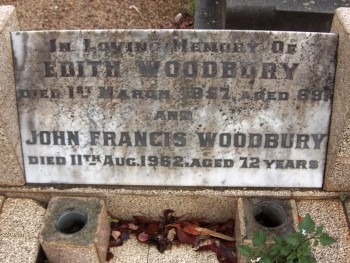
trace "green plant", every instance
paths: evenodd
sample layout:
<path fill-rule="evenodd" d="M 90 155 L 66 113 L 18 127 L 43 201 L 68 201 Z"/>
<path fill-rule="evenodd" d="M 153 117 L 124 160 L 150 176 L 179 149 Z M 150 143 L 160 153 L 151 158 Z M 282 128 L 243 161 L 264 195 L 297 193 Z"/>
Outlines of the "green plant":
<path fill-rule="evenodd" d="M 340 198 L 340 201 L 344 203 L 347 199 L 349 196 L 349 194 L 341 194 L 339 198 Z"/>
<path fill-rule="evenodd" d="M 274 236 L 274 243 L 269 245 L 267 243 L 267 234 L 262 231 L 255 231 L 252 238 L 253 246 L 243 245 L 238 246 L 237 248 L 244 257 L 250 262 L 257 263 L 257 262 L 262 263 L 306 263 L 317 262 L 311 253 L 311 245 L 316 247 L 320 244 L 324 246 L 328 246 L 336 242 L 336 240 L 323 231 L 323 226 L 316 226 L 310 215 L 308 213 L 301 221 L 298 226 L 298 231 L 290 233 L 283 237 L 279 236 Z"/>
<path fill-rule="evenodd" d="M 193 0 L 189 0 L 188 7 L 188 12 L 190 16 L 194 17 L 195 13 L 195 2 L 197 1 Z"/>

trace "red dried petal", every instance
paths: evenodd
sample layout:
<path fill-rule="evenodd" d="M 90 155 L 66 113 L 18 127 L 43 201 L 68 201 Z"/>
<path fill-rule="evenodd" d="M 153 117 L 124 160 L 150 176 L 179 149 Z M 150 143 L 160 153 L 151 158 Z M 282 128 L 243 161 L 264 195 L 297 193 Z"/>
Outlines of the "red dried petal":
<path fill-rule="evenodd" d="M 303 219 L 303 217 L 299 215 L 298 216 L 298 222 L 300 223 Z"/>
<path fill-rule="evenodd" d="M 185 232 L 179 228 L 176 229 L 177 235 L 177 237 L 180 242 L 183 243 L 194 245 L 196 245 L 199 239 L 197 239 L 197 236 L 194 236 L 189 234 Z"/>
<path fill-rule="evenodd" d="M 143 232 L 138 235 L 138 240 L 142 242 L 145 242 L 149 240 L 150 238 L 150 237 L 147 233 Z"/>
<path fill-rule="evenodd" d="M 157 224 L 153 223 L 153 224 L 148 225 L 146 228 L 145 232 L 150 235 L 156 234 L 158 232 L 159 228 L 159 224 Z"/>
<path fill-rule="evenodd" d="M 198 235 L 202 235 L 202 233 L 204 231 L 198 231 L 196 227 L 199 227 L 195 225 L 187 224 L 189 225 L 185 225 L 182 229 L 184 231 L 189 234 L 197 236 Z M 205 232 L 203 235 L 206 235 Z"/>
<path fill-rule="evenodd" d="M 159 252 L 163 253 L 166 249 L 168 245 L 171 242 L 165 238 L 163 238 L 157 241 L 157 248 Z"/>
<path fill-rule="evenodd" d="M 107 251 L 106 261 L 111 261 L 109 260 L 113 259 L 114 255 L 111 251 Z"/>
<path fill-rule="evenodd" d="M 129 222 L 128 227 L 130 230 L 134 230 L 134 231 L 138 229 L 139 227 L 140 226 L 136 226 L 134 223 L 130 223 Z"/>
<path fill-rule="evenodd" d="M 120 232 L 124 231 L 127 231 L 129 228 L 129 224 L 122 224 L 122 226 L 121 224 L 117 230 L 122 231 Z"/>
<path fill-rule="evenodd" d="M 218 249 L 218 248 L 215 243 L 211 243 L 211 244 L 204 245 L 198 248 L 196 251 L 211 251 L 217 253 Z"/>
<path fill-rule="evenodd" d="M 122 245 L 123 243 L 124 242 L 120 239 L 116 240 L 112 239 L 111 241 L 110 239 L 109 245 L 110 249 L 112 247 L 118 247 Z"/>
<path fill-rule="evenodd" d="M 116 240 L 120 237 L 121 233 L 120 231 L 112 231 L 111 234 L 115 240 Z"/>
<path fill-rule="evenodd" d="M 121 239 L 123 241 L 127 240 L 131 237 L 130 236 L 129 232 L 121 232 L 120 240 Z"/>
<path fill-rule="evenodd" d="M 226 246 L 223 242 L 220 242 L 218 251 L 217 256 L 222 258 L 222 262 L 231 263 L 236 263 L 237 261 L 237 260 L 236 256 L 234 252 L 235 252 L 235 246 L 231 247 Z"/>

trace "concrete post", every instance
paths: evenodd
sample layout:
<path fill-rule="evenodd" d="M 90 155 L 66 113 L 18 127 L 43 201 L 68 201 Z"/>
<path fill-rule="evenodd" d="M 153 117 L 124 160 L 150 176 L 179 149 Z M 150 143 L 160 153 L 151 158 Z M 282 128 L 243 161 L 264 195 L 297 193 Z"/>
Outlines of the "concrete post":
<path fill-rule="evenodd" d="M 14 6 L 0 6 L 0 185 L 12 186 L 25 184 L 21 146 L 19 126 L 16 99 L 15 86 L 13 68 L 12 50 L 10 32 L 19 30 L 19 26 Z"/>
<path fill-rule="evenodd" d="M 85 262 L 105 262 L 107 250 L 111 232 L 104 201 L 96 198 L 78 198 L 54 197 L 50 202 L 45 216 L 44 225 L 39 238 L 44 251 L 50 263 L 63 263 L 78 262 L 82 260 Z"/>

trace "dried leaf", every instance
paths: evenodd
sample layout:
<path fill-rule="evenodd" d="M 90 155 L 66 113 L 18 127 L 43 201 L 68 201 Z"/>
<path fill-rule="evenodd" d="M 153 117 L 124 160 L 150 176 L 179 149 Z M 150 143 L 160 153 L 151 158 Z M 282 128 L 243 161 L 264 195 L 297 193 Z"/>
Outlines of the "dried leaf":
<path fill-rule="evenodd" d="M 173 213 L 174 213 L 174 211 L 170 209 L 167 209 L 163 211 L 164 220 L 166 223 L 167 225 L 169 221 L 170 220 L 170 216 L 169 215 Z"/>
<path fill-rule="evenodd" d="M 112 222 L 111 224 L 110 222 L 111 230 L 118 230 L 120 226 L 120 225 L 121 224 L 117 223 Z"/>
<path fill-rule="evenodd" d="M 196 251 L 211 251 L 217 253 L 218 249 L 218 248 L 215 243 L 211 243 L 211 244 L 204 245 L 199 247 Z"/>
<path fill-rule="evenodd" d="M 129 224 L 122 224 L 117 228 L 119 229 L 115 229 L 122 232 L 123 231 L 128 231 L 129 227 Z"/>
<path fill-rule="evenodd" d="M 225 235 L 221 233 L 216 232 L 209 229 L 200 227 L 196 225 L 191 224 L 187 222 L 182 222 L 182 224 L 170 224 L 166 226 L 169 227 L 176 227 L 177 229 L 181 229 L 187 233 L 195 236 L 200 235 L 208 236 L 208 235 L 219 238 L 229 241 L 233 241 L 236 240 L 232 237 Z"/>
<path fill-rule="evenodd" d="M 235 239 L 233 237 L 229 236 L 226 235 L 221 233 L 210 230 L 211 229 L 204 228 L 197 226 L 192 226 L 196 231 L 201 232 L 201 235 L 208 235 L 219 238 L 224 240 L 231 241 L 235 241 Z"/>
<path fill-rule="evenodd" d="M 138 240 L 142 242 L 144 242 L 148 241 L 150 237 L 147 233 L 143 232 L 138 235 Z"/>
<path fill-rule="evenodd" d="M 122 245 L 123 243 L 124 242 L 120 239 L 116 240 L 112 239 L 109 243 L 109 247 L 111 248 L 112 247 L 118 247 Z"/>
<path fill-rule="evenodd" d="M 119 231 L 112 231 L 112 233 L 111 233 L 114 239 L 116 240 L 121 236 L 121 232 Z"/>
<path fill-rule="evenodd" d="M 177 228 L 176 231 L 178 239 L 181 243 L 183 243 L 190 244 L 194 246 L 199 242 L 199 238 L 196 236 L 191 235 L 185 232 L 179 228 Z"/>
<path fill-rule="evenodd" d="M 128 226 L 129 229 L 132 230 L 136 231 L 139 227 L 140 226 L 137 226 L 133 223 L 129 223 Z"/>
<path fill-rule="evenodd" d="M 107 251 L 106 261 L 111 261 L 109 260 L 113 259 L 114 255 L 111 251 Z"/>
<path fill-rule="evenodd" d="M 153 223 L 151 224 L 149 224 L 146 228 L 145 232 L 150 235 L 156 234 L 158 232 L 159 228 L 159 224 Z"/>
<path fill-rule="evenodd" d="M 175 19 L 174 24 L 177 29 L 187 29 L 192 27 L 193 25 L 193 17 L 188 14 L 189 13 L 183 12 L 185 13 L 180 13 L 176 15 Z"/>
<path fill-rule="evenodd" d="M 176 231 L 173 227 L 172 229 L 170 229 L 167 235 L 168 240 L 172 242 L 175 238 L 176 236 Z"/>
<path fill-rule="evenodd" d="M 207 234 L 202 234 L 202 231 L 198 231 L 196 227 L 199 227 L 195 225 L 187 224 L 189 225 L 185 225 L 183 228 L 183 232 L 184 231 L 189 234 L 197 236 L 198 235 L 205 235 Z"/>
<path fill-rule="evenodd" d="M 227 246 L 222 242 L 220 242 L 219 247 L 219 249 L 220 253 L 225 260 L 225 262 L 236 262 L 237 260 L 235 253 L 234 252 L 235 248 L 234 244 L 233 246 Z M 232 245 L 231 243 L 230 245 Z"/>
<path fill-rule="evenodd" d="M 123 241 L 128 240 L 130 236 L 131 235 L 127 232 L 121 232 L 120 240 L 121 239 Z"/>
<path fill-rule="evenodd" d="M 174 211 L 170 209 L 163 210 L 163 217 L 161 221 L 156 221 L 144 216 L 134 216 L 135 222 L 125 221 L 111 222 L 112 230 L 109 247 L 114 247 L 122 245 L 124 241 L 129 238 L 130 233 L 135 234 L 140 242 L 145 242 L 156 245 L 158 250 L 162 253 L 168 248 L 171 243 L 177 240 L 182 243 L 190 244 L 195 247 L 198 247 L 200 242 L 205 241 L 206 245 L 199 247 L 197 251 L 211 251 L 215 252 L 219 261 L 225 263 L 238 263 L 235 254 L 235 245 L 234 238 L 230 237 L 234 234 L 234 220 L 231 219 L 224 223 L 219 223 L 213 224 L 212 222 L 206 221 L 188 214 L 178 217 L 173 216 Z M 113 257 L 113 255 L 109 250 L 110 256 Z M 220 243 L 216 238 L 221 239 Z"/>
<path fill-rule="evenodd" d="M 229 236 L 233 236 L 234 234 L 235 221 L 233 219 L 229 219 L 229 220 L 219 226 L 218 227 L 215 231 L 218 232 L 222 233 Z"/>
<path fill-rule="evenodd" d="M 169 240 L 165 239 L 167 238 L 163 238 L 159 240 L 158 240 L 157 244 L 157 248 L 159 252 L 163 253 L 166 249 L 169 243 Z"/>

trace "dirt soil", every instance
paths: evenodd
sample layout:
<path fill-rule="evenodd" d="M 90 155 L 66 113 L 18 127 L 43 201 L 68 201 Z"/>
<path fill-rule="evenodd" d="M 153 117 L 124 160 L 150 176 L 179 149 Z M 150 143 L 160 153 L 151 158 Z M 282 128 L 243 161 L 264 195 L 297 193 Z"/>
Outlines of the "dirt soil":
<path fill-rule="evenodd" d="M 22 30 L 87 29 L 122 29 L 145 28 L 176 28 L 175 20 L 176 14 L 190 11 L 190 0 L 89 0 L 0 0 L 0 5 L 15 5 L 20 25 Z"/>

